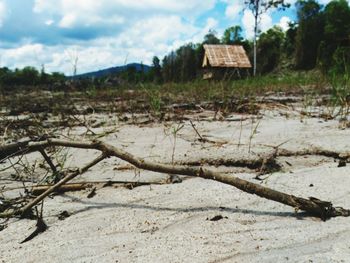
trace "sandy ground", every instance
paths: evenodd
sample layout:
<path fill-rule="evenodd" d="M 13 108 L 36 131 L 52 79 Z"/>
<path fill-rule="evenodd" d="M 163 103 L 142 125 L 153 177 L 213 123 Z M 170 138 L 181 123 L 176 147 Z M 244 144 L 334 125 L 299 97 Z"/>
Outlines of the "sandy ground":
<path fill-rule="evenodd" d="M 44 217 L 49 229 L 25 244 L 19 243 L 35 229 L 35 220 L 12 220 L 0 234 L 0 262 L 239 262 L 350 262 L 350 219 L 340 217 L 324 222 L 299 212 L 295 213 L 293 208 L 248 194 L 225 184 L 199 178 L 184 178 L 183 183 L 143 186 L 132 189 L 109 187 L 99 188 L 94 198 L 86 198 L 90 190 L 66 193 L 45 201 Z M 200 135 L 218 143 L 201 143 L 189 122 L 185 121 L 184 126 L 177 134 L 175 142 L 174 132 L 179 124 L 175 123 L 150 124 L 143 127 L 118 123 L 93 130 L 97 133 L 112 129 L 116 130 L 101 139 L 148 160 L 171 164 L 173 152 L 175 163 L 201 162 L 205 165 L 210 160 L 253 160 L 270 154 L 276 146 L 293 151 L 317 148 L 348 154 L 350 147 L 350 129 L 339 129 L 339 122 L 303 117 L 293 111 L 283 112 L 274 110 L 264 112 L 259 120 L 253 116 L 234 115 L 229 121 L 197 120 L 199 116 L 192 116 Z M 350 209 L 350 165 L 338 168 L 338 161 L 325 156 L 308 155 L 292 157 L 282 157 L 277 160 L 282 167 L 281 171 L 268 175 L 264 181 L 255 180 L 256 171 L 243 167 L 214 166 L 210 167 L 287 193 L 305 197 L 313 196 L 325 200 L 332 201 L 334 205 Z M 111 158 L 102 162 L 75 181 L 117 180 L 140 181 L 158 181 L 167 179 L 168 175 L 132 169 L 120 170 L 126 164 L 119 160 Z M 66 166 L 80 166 L 97 156 L 97 152 L 85 150 L 68 150 Z M 85 127 L 73 130 L 70 136 L 81 140 Z M 64 210 L 71 216 L 59 221 L 58 216 Z M 220 214 L 224 218 L 216 221 L 209 220 Z M 249 117 L 243 121 L 235 121 L 242 117 Z M 9 176 L 3 171 L 2 177 Z"/>

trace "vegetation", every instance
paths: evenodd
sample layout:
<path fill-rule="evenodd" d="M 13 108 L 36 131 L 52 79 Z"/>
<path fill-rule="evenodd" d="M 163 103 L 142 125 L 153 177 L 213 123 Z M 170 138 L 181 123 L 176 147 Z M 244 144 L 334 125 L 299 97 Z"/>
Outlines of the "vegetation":
<path fill-rule="evenodd" d="M 221 39 L 214 30 L 210 30 L 201 43 L 188 43 L 171 52 L 162 59 L 154 56 L 151 70 L 145 70 L 128 67 L 125 71 L 112 76 L 77 81 L 73 84 L 62 74 L 58 73 L 46 74 L 44 68 L 39 71 L 33 67 L 11 70 L 7 68 L 0 68 L 0 90 L 10 90 L 16 87 L 31 86 L 41 86 L 64 90 L 72 87 L 78 90 L 93 90 L 103 87 L 115 87 L 128 86 L 128 82 L 134 86 L 138 83 L 178 83 L 192 82 L 202 77 L 202 61 L 204 53 L 203 44 L 236 44 L 243 45 L 251 60 L 254 56 L 255 48 L 258 58 L 256 68 L 259 76 L 268 75 L 289 71 L 287 77 L 294 74 L 293 71 L 318 69 L 322 71 L 324 75 L 328 76 L 349 74 L 350 66 L 350 8 L 347 0 L 334 0 L 324 7 L 315 0 L 298 0 L 296 4 L 297 14 L 297 21 L 289 24 L 289 29 L 284 32 L 280 27 L 276 26 L 261 34 L 255 46 L 254 42 L 243 38 L 241 26 L 235 25 L 227 28 Z M 259 1 L 253 0 L 245 2 L 257 17 L 270 8 L 285 8 L 289 6 L 282 1 Z M 253 81 L 248 80 L 247 83 L 261 81 L 261 77 Z M 256 26 L 255 35 L 260 35 Z"/>
<path fill-rule="evenodd" d="M 283 0 L 245 0 L 245 3 L 250 10 L 251 10 L 254 17 L 254 32 L 253 47 L 254 45 L 253 52 L 254 52 L 253 59 L 254 62 L 253 67 L 253 75 L 255 76 L 257 72 L 257 39 L 259 32 L 258 24 L 261 18 L 262 14 L 266 13 L 269 9 L 274 8 L 284 9 L 290 6 L 291 5 L 287 3 Z"/>
<path fill-rule="evenodd" d="M 36 68 L 28 66 L 22 69 L 11 70 L 6 67 L 0 69 L 0 89 L 2 88 L 11 89 L 15 87 L 22 86 L 20 87 L 27 86 L 38 86 L 38 85 L 42 86 L 61 82 L 65 80 L 65 75 L 57 72 L 51 74 L 47 74 L 43 68 L 40 73 Z"/>

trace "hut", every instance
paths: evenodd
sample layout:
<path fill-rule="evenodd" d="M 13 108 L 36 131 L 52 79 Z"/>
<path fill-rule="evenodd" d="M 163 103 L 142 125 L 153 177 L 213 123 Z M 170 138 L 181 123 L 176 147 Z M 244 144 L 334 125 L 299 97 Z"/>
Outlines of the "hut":
<path fill-rule="evenodd" d="M 248 72 L 248 70 L 252 67 L 248 57 L 242 45 L 204 45 L 204 56 L 202 66 L 204 69 L 203 79 L 221 78 L 232 77 L 236 72 L 239 77 L 241 76 L 241 70 L 244 69 Z"/>

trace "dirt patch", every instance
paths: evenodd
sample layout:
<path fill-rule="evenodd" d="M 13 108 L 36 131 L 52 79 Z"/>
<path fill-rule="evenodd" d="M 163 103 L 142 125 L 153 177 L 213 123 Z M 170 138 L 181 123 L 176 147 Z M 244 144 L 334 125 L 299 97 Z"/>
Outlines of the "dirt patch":
<path fill-rule="evenodd" d="M 179 183 L 142 185 L 142 182 L 156 182 L 169 180 L 169 175 L 139 170 L 121 161 L 110 158 L 102 162 L 85 174 L 76 178 L 75 183 L 91 181 L 126 181 L 138 183 L 132 190 L 121 187 L 96 187 L 93 198 L 88 198 L 91 189 L 61 194 L 45 200 L 43 214 L 48 229 L 24 244 L 18 244 L 35 230 L 36 221 L 11 219 L 0 233 L 2 240 L 0 251 L 4 262 L 39 261 L 62 262 L 98 261 L 102 258 L 106 261 L 133 262 L 143 261 L 148 262 L 227 262 L 316 261 L 346 261 L 350 255 L 348 232 L 350 226 L 348 218 L 337 218 L 324 222 L 277 203 L 248 194 L 223 184 L 199 178 L 190 178 Z M 98 139 L 121 148 L 146 160 L 167 164 L 178 163 L 199 166 L 211 166 L 244 179 L 299 196 L 316 196 L 323 200 L 330 200 L 337 206 L 349 207 L 349 165 L 338 167 L 341 159 L 348 165 L 349 148 L 349 129 L 339 129 L 339 121 L 298 116 L 294 111 L 288 111 L 288 117 L 275 108 L 260 111 L 259 126 L 250 114 L 231 113 L 214 121 L 215 111 L 189 112 L 201 110 L 190 108 L 183 116 L 191 119 L 202 136 L 220 144 L 201 142 L 189 121 L 185 119 L 163 122 L 157 120 L 140 125 L 135 122 L 120 121 L 116 115 L 94 113 L 87 115 L 76 115 L 80 119 L 72 127 L 53 132 L 57 137 L 79 140 Z M 14 167 L 1 172 L 0 188 L 30 186 L 43 176 L 44 171 L 50 171 L 50 167 L 40 167 L 43 163 L 42 156 L 32 153 L 20 161 L 23 165 L 20 173 L 27 176 L 24 181 L 10 176 L 17 173 Z M 57 155 L 47 152 L 56 165 L 64 159 L 64 169 L 80 167 L 98 156 L 96 152 L 86 149 L 78 150 L 70 149 Z M 3 195 L 11 197 L 24 194 L 23 188 L 19 188 Z M 11 162 L 5 159 L 0 165 L 0 170 L 13 165 L 18 159 L 13 158 Z M 173 130 L 180 123 L 185 126 L 174 136 Z M 37 171 L 28 176 L 28 170 L 34 163 Z M 264 174 L 264 181 L 256 181 L 255 176 L 260 173 Z M 197 118 L 200 113 L 206 118 Z M 219 216 L 221 220 L 211 221 Z M 148 116 L 141 115 L 146 121 Z"/>

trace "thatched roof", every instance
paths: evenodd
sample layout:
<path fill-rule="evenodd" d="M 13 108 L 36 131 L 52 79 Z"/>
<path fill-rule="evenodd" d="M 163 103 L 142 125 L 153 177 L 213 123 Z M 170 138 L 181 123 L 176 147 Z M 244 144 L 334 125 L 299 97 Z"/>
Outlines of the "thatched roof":
<path fill-rule="evenodd" d="M 248 57 L 243 47 L 239 45 L 204 45 L 205 53 L 202 66 L 204 67 L 209 66 L 213 67 L 240 68 L 250 68 L 252 67 Z"/>

